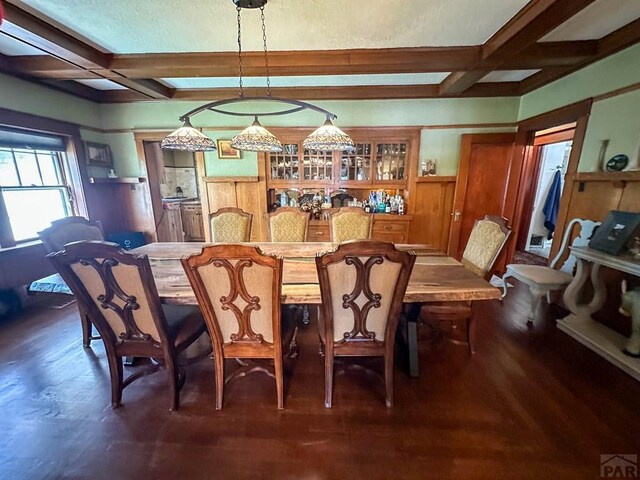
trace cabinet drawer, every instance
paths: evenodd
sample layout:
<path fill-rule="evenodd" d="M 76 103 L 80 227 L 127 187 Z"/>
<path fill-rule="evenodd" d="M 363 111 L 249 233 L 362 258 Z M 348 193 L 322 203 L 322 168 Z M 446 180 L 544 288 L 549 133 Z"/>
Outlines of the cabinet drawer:
<path fill-rule="evenodd" d="M 381 221 L 375 220 L 373 226 L 373 232 L 406 232 L 408 229 L 409 223 L 404 221 Z"/>
<path fill-rule="evenodd" d="M 375 232 L 375 230 L 372 234 L 372 239 L 375 240 L 387 242 L 403 244 L 408 243 L 407 236 L 405 232 L 397 232 L 385 231 L 379 232 L 381 231 Z"/>
<path fill-rule="evenodd" d="M 316 241 L 321 242 L 328 242 L 330 239 L 330 233 L 328 225 L 309 225 L 307 236 L 307 241 L 314 242 Z"/>

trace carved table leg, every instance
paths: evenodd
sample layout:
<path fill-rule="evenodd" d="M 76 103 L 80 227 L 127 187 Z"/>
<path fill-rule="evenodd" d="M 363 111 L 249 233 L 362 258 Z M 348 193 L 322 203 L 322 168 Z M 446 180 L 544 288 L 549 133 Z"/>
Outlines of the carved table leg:
<path fill-rule="evenodd" d="M 502 298 L 504 299 L 507 295 L 508 291 L 508 285 L 506 279 L 512 277 L 512 276 L 508 269 L 507 271 L 502 278 L 503 286 L 503 293 L 501 297 Z"/>

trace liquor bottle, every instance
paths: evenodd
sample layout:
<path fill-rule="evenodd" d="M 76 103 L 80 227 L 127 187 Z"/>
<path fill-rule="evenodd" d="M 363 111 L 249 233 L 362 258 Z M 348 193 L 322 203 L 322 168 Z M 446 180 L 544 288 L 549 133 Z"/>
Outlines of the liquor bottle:
<path fill-rule="evenodd" d="M 367 200 L 365 200 L 363 205 L 365 213 L 370 213 L 371 211 L 370 206 Z"/>
<path fill-rule="evenodd" d="M 385 205 L 385 213 L 390 214 L 391 212 L 391 202 L 389 197 L 388 196 Z"/>
<path fill-rule="evenodd" d="M 403 197 L 400 197 L 398 208 L 398 214 L 403 215 L 404 215 L 405 211 L 405 206 Z"/>

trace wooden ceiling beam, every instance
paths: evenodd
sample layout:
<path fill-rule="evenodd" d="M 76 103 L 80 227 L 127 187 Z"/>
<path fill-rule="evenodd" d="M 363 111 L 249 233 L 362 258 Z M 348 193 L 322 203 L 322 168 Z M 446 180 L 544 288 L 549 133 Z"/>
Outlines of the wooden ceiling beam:
<path fill-rule="evenodd" d="M 3 34 L 7 35 L 45 52 L 71 68 L 92 71 L 108 69 L 114 55 L 105 53 L 57 28 L 44 20 L 35 16 L 11 3 L 5 3 L 5 20 L 3 24 Z M 155 99 L 170 98 L 174 90 L 155 80 L 147 80 L 139 81 L 126 78 L 116 72 L 114 77 L 110 79 L 114 82 Z M 19 69 L 22 74 L 34 75 L 27 71 Z M 92 73 L 100 78 L 98 74 Z"/>
<path fill-rule="evenodd" d="M 469 47 L 408 48 L 330 51 L 308 51 L 270 52 L 269 57 L 271 76 L 281 76 L 395 73 L 443 72 L 466 70 L 481 63 L 481 47 Z M 230 77 L 237 76 L 237 54 L 228 52 L 218 53 L 186 53 L 170 54 L 114 55 L 107 69 L 82 69 L 50 56 L 17 56 L 12 59 L 15 68 L 30 75 L 60 80 L 71 79 L 86 79 L 125 76 L 129 78 Z M 597 41 L 576 41 L 572 42 L 554 42 L 532 45 L 515 58 L 501 65 L 499 69 L 540 69 L 549 66 L 565 66 L 572 65 L 597 53 Z M 265 76 L 264 52 L 246 52 L 243 62 L 244 74 L 248 76 Z"/>
<path fill-rule="evenodd" d="M 520 82 L 520 86 L 521 94 L 525 94 L 557 80 L 578 70 L 586 66 L 640 42 L 640 18 L 617 30 L 609 34 L 597 41 L 597 50 L 595 54 L 580 62 L 571 66 L 557 67 L 546 68 L 534 75 Z"/>
<path fill-rule="evenodd" d="M 290 99 L 297 99 L 313 101 L 322 100 L 371 100 L 437 98 L 441 97 L 437 83 L 427 85 L 392 85 L 358 86 L 314 87 L 277 87 L 271 89 L 274 97 Z M 515 96 L 519 95 L 519 82 L 498 82 L 496 83 L 479 83 L 468 90 L 463 96 L 468 97 L 484 97 Z M 180 89 L 175 92 L 173 99 L 199 101 L 214 101 L 237 96 L 237 88 L 213 88 L 209 89 Z M 127 102 L 144 101 L 149 99 L 133 92 L 122 90 L 103 91 L 105 102 L 123 103 Z M 244 88 L 246 96 L 264 96 L 264 88 Z"/>
<path fill-rule="evenodd" d="M 545 35 L 589 5 L 596 0 L 531 0 L 521 11 L 508 22 L 482 46 L 482 62 L 465 72 L 452 72 L 441 84 L 441 93 L 446 94 L 460 94 L 473 85 L 482 78 L 535 43 Z"/>

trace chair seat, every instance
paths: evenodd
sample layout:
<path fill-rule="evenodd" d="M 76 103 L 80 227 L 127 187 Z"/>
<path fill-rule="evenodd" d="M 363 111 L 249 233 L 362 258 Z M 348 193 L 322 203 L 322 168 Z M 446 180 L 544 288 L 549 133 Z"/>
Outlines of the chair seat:
<path fill-rule="evenodd" d="M 176 350 L 180 351 L 189 345 L 201 335 L 206 329 L 199 307 L 195 306 L 172 305 L 164 304 L 162 306 L 169 329 L 169 335 L 174 339 Z"/>
<path fill-rule="evenodd" d="M 524 282 L 527 283 L 531 282 L 538 285 L 561 285 L 568 284 L 572 281 L 573 277 L 567 273 L 544 266 L 534 265 L 511 264 L 507 266 L 507 273 Z"/>

